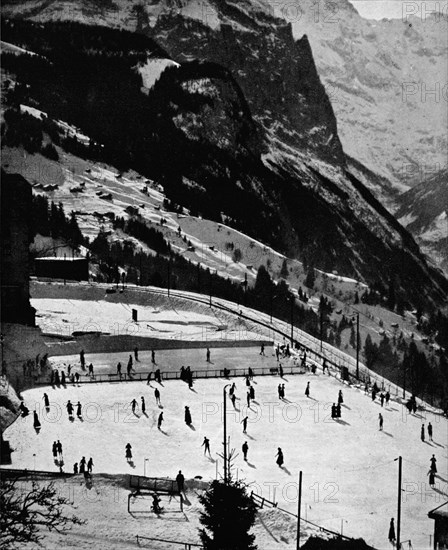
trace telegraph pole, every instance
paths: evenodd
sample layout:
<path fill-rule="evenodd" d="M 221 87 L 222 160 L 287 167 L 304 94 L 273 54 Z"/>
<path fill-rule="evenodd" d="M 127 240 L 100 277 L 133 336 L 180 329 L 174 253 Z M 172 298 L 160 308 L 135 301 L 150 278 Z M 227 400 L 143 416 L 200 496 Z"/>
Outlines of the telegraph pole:
<path fill-rule="evenodd" d="M 400 550 L 401 530 L 401 497 L 402 475 L 402 458 L 400 455 L 397 460 L 398 460 L 398 493 L 397 516 L 397 527 L 396 542 L 396 546 L 397 550 Z"/>
<path fill-rule="evenodd" d="M 224 442 L 224 451 L 223 455 L 224 467 L 224 484 L 228 484 L 228 474 L 227 451 L 227 430 L 226 407 L 226 388 L 231 384 L 226 384 L 223 389 L 223 420 Z"/>
<path fill-rule="evenodd" d="M 301 509 L 302 487 L 302 471 L 300 471 L 299 474 L 299 478 L 298 499 L 298 509 L 297 530 L 297 544 L 296 546 L 297 550 L 300 550 L 300 529 L 301 513 Z"/>
<path fill-rule="evenodd" d="M 293 348 L 293 336 L 294 324 L 293 326 L 294 319 L 293 314 L 294 316 L 294 296 L 291 294 L 290 298 L 291 302 L 291 309 L 290 313 L 291 317 L 291 333 L 290 337 L 291 343 L 291 348 Z"/>
<path fill-rule="evenodd" d="M 359 331 L 359 314 L 357 311 L 356 315 L 357 319 L 357 334 L 356 339 L 357 337 L 356 344 L 356 377 L 358 381 L 359 379 L 359 346 L 360 342 Z"/>

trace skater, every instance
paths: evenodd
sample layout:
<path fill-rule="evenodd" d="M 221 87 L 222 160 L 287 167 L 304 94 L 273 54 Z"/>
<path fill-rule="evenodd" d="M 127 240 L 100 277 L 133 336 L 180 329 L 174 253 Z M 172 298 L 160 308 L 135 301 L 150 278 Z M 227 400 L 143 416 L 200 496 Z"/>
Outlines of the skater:
<path fill-rule="evenodd" d="M 52 447 L 52 453 L 55 460 L 57 460 L 58 454 L 58 450 L 56 441 L 54 441 Z"/>
<path fill-rule="evenodd" d="M 435 476 L 434 472 L 430 471 L 429 473 L 428 471 L 429 479 L 429 484 L 431 488 L 434 488 L 435 484 Z"/>
<path fill-rule="evenodd" d="M 160 368 L 155 371 L 155 379 L 160 385 L 162 382 L 162 380 Z"/>
<path fill-rule="evenodd" d="M 76 372 L 75 375 L 75 379 L 76 383 L 79 383 L 80 376 L 78 372 Z"/>
<path fill-rule="evenodd" d="M 177 476 L 176 475 L 176 480 L 178 488 L 179 494 L 180 494 L 184 493 L 185 489 L 184 485 L 185 479 L 183 475 L 181 470 L 179 470 L 179 472 Z"/>
<path fill-rule="evenodd" d="M 335 410 L 336 418 L 341 418 L 341 406 L 342 405 L 338 404 L 335 406 Z"/>
<path fill-rule="evenodd" d="M 185 406 L 185 412 L 184 416 L 185 422 L 188 426 L 191 426 L 192 422 L 192 420 L 190 410 L 188 406 Z"/>
<path fill-rule="evenodd" d="M 325 374 L 325 370 L 327 369 L 328 370 L 326 359 L 324 357 L 323 361 L 323 365 L 322 366 L 323 370 L 323 374 Z"/>
<path fill-rule="evenodd" d="M 247 394 L 246 399 L 247 397 L 247 405 L 249 409 L 251 406 L 251 398 L 250 391 L 248 391 Z"/>
<path fill-rule="evenodd" d="M 92 473 L 93 465 L 93 461 L 92 457 L 90 457 L 88 462 L 87 465 L 87 470 L 90 475 Z"/>
<path fill-rule="evenodd" d="M 246 433 L 247 427 L 248 417 L 246 416 L 241 422 L 243 425 L 243 433 Z"/>
<path fill-rule="evenodd" d="M 336 406 L 334 402 L 331 407 L 331 418 L 333 419 L 337 417 Z"/>
<path fill-rule="evenodd" d="M 128 368 L 130 367 L 132 370 L 133 364 L 133 359 L 131 354 L 129 355 L 128 364 Z"/>
<path fill-rule="evenodd" d="M 81 367 L 84 371 L 85 369 L 85 354 L 83 348 L 80 353 L 80 361 Z"/>
<path fill-rule="evenodd" d="M 437 473 L 437 469 L 436 464 L 437 461 L 434 454 L 433 454 L 431 459 L 430 460 L 430 471 L 434 473 L 435 474 Z"/>
<path fill-rule="evenodd" d="M 204 456 L 208 451 L 208 453 L 211 458 L 210 446 L 210 442 L 208 438 L 206 437 L 204 437 L 204 440 L 201 446 L 204 446 Z"/>
<path fill-rule="evenodd" d="M 244 461 L 247 461 L 248 446 L 247 441 L 245 441 L 242 446 L 243 458 L 244 456 Z"/>
<path fill-rule="evenodd" d="M 385 396 L 383 392 L 382 391 L 380 395 L 380 399 L 381 407 L 383 407 L 384 406 Z"/>
<path fill-rule="evenodd" d="M 152 364 L 156 364 L 155 357 L 155 352 L 153 348 L 151 351 L 151 360 Z"/>
<path fill-rule="evenodd" d="M 395 538 L 395 533 L 394 518 L 391 518 L 388 536 L 388 538 L 391 543 L 395 543 L 396 537 Z"/>
<path fill-rule="evenodd" d="M 250 386 L 249 392 L 251 400 L 254 400 L 255 398 L 255 391 L 253 386 Z"/>
<path fill-rule="evenodd" d="M 125 447 L 125 455 L 128 462 L 129 463 L 132 459 L 132 450 L 131 452 L 132 446 L 129 444 L 131 443 L 127 443 Z"/>
<path fill-rule="evenodd" d="M 383 417 L 381 413 L 380 412 L 378 416 L 379 422 L 379 430 L 382 431 L 383 431 Z"/>
<path fill-rule="evenodd" d="M 44 393 L 43 396 L 44 405 L 48 413 L 50 406 L 50 404 L 49 399 L 47 393 Z"/>
<path fill-rule="evenodd" d="M 147 385 L 150 385 L 151 381 L 152 374 L 153 373 L 149 372 L 147 378 Z"/>
<path fill-rule="evenodd" d="M 279 447 L 276 455 L 277 459 L 276 461 L 277 465 L 281 468 L 284 462 L 284 459 L 282 451 L 280 447 Z"/>
<path fill-rule="evenodd" d="M 308 382 L 306 388 L 305 393 L 306 397 L 309 397 L 310 395 L 310 382 Z"/>
<path fill-rule="evenodd" d="M 279 399 L 282 399 L 282 386 L 280 383 L 278 386 L 278 395 Z"/>
<path fill-rule="evenodd" d="M 79 473 L 82 474 L 80 473 L 84 474 L 86 469 L 86 460 L 84 456 L 83 456 L 79 464 Z"/>
<path fill-rule="evenodd" d="M 233 393 L 230 398 L 233 406 L 235 410 L 236 408 L 236 395 Z"/>
<path fill-rule="evenodd" d="M 246 375 L 245 378 L 246 387 L 248 387 L 252 384 L 250 384 L 250 380 L 248 375 Z"/>
<path fill-rule="evenodd" d="M 210 363 L 210 350 L 207 346 L 206 353 L 206 362 Z"/>
<path fill-rule="evenodd" d="M 281 389 L 281 393 L 282 399 L 285 399 L 285 384 L 282 384 Z"/>
<path fill-rule="evenodd" d="M 90 363 L 88 368 L 88 372 L 89 376 L 94 377 L 94 368 L 92 363 Z"/>
<path fill-rule="evenodd" d="M 152 498 L 153 498 L 152 509 L 155 514 L 159 514 L 162 512 L 162 508 L 160 506 L 161 499 L 160 498 L 157 494 L 154 494 Z"/>
<path fill-rule="evenodd" d="M 229 390 L 229 396 L 235 395 L 234 394 L 236 387 L 235 383 L 232 383 L 232 384 Z"/>
<path fill-rule="evenodd" d="M 141 410 L 142 414 L 145 414 L 146 408 L 145 404 L 145 400 L 143 396 L 141 396 Z"/>
<path fill-rule="evenodd" d="M 66 384 L 66 380 L 65 373 L 63 370 L 61 373 L 61 385 L 65 386 Z"/>
<path fill-rule="evenodd" d="M 388 406 L 390 399 L 390 395 L 389 391 L 387 391 L 385 397 L 386 407 Z"/>
<path fill-rule="evenodd" d="M 265 348 L 264 343 L 261 344 L 260 355 L 265 356 Z"/>
<path fill-rule="evenodd" d="M 21 416 L 24 417 L 28 416 L 29 412 L 29 409 L 25 406 L 23 402 L 21 402 L 19 406 L 19 408 L 21 412 Z M 47 410 L 48 412 L 48 409 Z"/>
<path fill-rule="evenodd" d="M 131 401 L 132 413 L 134 413 L 135 415 L 135 411 L 137 404 L 137 402 L 135 398 Z"/>
<path fill-rule="evenodd" d="M 120 378 L 121 380 L 122 372 L 122 367 L 121 362 L 118 362 L 117 365 L 117 374 Z"/>
<path fill-rule="evenodd" d="M 73 472 L 76 476 L 78 473 L 78 463 L 76 463 L 78 462 L 74 463 L 73 468 Z"/>
<path fill-rule="evenodd" d="M 56 369 L 54 372 L 54 382 L 56 386 L 59 386 L 60 384 L 60 380 L 59 373 Z"/>
<path fill-rule="evenodd" d="M 254 377 L 254 373 L 252 368 L 250 366 L 248 370 L 249 379 L 252 381 Z"/>
<path fill-rule="evenodd" d="M 73 405 L 72 405 L 70 400 L 68 400 L 66 407 L 69 418 L 71 418 L 73 415 Z"/>
<path fill-rule="evenodd" d="M 429 441 L 433 442 L 433 428 L 431 422 L 429 422 L 427 428 L 428 433 L 428 437 Z"/>
<path fill-rule="evenodd" d="M 158 388 L 155 388 L 154 392 L 156 403 L 159 407 L 161 405 L 160 394 L 160 392 Z"/>
<path fill-rule="evenodd" d="M 425 428 L 424 424 L 422 424 L 421 431 L 421 441 L 424 442 L 425 442 Z"/>
<path fill-rule="evenodd" d="M 134 357 L 136 362 L 140 361 L 139 360 L 138 355 L 138 349 L 137 345 L 134 349 Z"/>
<path fill-rule="evenodd" d="M 82 418 L 82 406 L 80 402 L 78 400 L 77 407 L 77 416 L 78 418 Z"/>
<path fill-rule="evenodd" d="M 128 377 L 130 377 L 132 373 L 132 361 L 130 362 L 128 362 L 127 369 L 127 373 Z M 130 358 L 132 359 L 131 355 Z"/>
<path fill-rule="evenodd" d="M 281 364 L 280 362 L 279 365 L 279 375 L 282 379 L 283 378 L 283 374 L 284 374 L 282 365 Z"/>
<path fill-rule="evenodd" d="M 62 459 L 63 455 L 63 452 L 62 445 L 60 441 L 61 440 L 57 440 L 56 444 L 57 448 L 57 452 L 60 459 Z"/>
<path fill-rule="evenodd" d="M 342 390 L 339 390 L 338 399 L 338 404 L 342 405 L 344 401 L 343 400 L 343 395 Z"/>
<path fill-rule="evenodd" d="M 164 419 L 163 417 L 163 413 L 162 411 L 159 415 L 157 425 L 157 427 L 160 431 L 161 429 L 162 423 Z"/>

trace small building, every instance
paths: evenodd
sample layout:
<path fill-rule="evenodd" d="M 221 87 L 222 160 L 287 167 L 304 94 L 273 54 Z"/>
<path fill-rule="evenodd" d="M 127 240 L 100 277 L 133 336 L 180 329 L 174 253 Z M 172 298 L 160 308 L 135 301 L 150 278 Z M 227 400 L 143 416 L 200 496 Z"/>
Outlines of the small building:
<path fill-rule="evenodd" d="M 428 517 L 435 520 L 434 528 L 434 532 L 433 545 L 434 550 L 439 550 L 448 549 L 448 501 L 438 507 L 432 510 L 428 513 Z"/>
<path fill-rule="evenodd" d="M 37 277 L 57 279 L 80 281 L 89 279 L 89 263 L 87 258 L 53 257 L 35 258 L 35 272 Z"/>

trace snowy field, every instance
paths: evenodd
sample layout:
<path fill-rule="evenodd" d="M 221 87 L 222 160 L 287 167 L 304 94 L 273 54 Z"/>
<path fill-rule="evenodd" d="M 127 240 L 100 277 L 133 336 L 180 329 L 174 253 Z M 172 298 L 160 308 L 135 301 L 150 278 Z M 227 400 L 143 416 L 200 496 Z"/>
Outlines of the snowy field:
<path fill-rule="evenodd" d="M 236 411 L 228 399 L 227 408 L 228 432 L 231 448 L 235 448 L 234 475 L 246 480 L 257 493 L 296 513 L 298 471 L 303 470 L 303 517 L 324 527 L 355 537 L 362 537 L 377 548 L 388 548 L 387 535 L 390 518 L 396 516 L 398 456 L 403 456 L 402 540 L 411 540 L 414 549 L 428 549 L 434 523 L 426 517 L 428 512 L 447 499 L 448 462 L 447 458 L 448 420 L 435 416 L 409 415 L 401 404 L 394 402 L 383 408 L 362 391 L 343 385 L 335 378 L 320 374 L 288 376 L 283 380 L 270 376 L 254 379 L 255 400 L 249 410 L 246 404 L 246 388 L 243 378 L 236 379 Z M 181 468 L 188 481 L 199 475 L 205 481 L 213 479 L 222 469 L 222 461 L 216 454 L 222 451 L 222 402 L 224 379 L 197 380 L 192 391 L 181 381 L 146 384 L 142 382 L 69 386 L 63 389 L 41 388 L 25 391 L 23 395 L 27 407 L 38 411 L 42 426 L 39 434 L 34 431 L 32 415 L 16 421 L 4 434 L 13 448 L 12 467 L 57 471 L 51 452 L 52 441 L 59 439 L 63 446 L 66 472 L 83 456 L 93 458 L 95 474 L 127 474 L 174 477 Z M 289 536 L 284 540 L 274 534 L 259 548 L 294 548 L 294 539 Z M 79 400 L 83 407 L 83 420 L 69 421 L 65 406 L 69 399 L 75 405 Z M 341 420 L 331 420 L 328 405 L 336 401 L 340 388 L 344 395 Z M 428 482 L 429 460 L 434 452 L 437 459 L 438 475 L 435 488 L 430 488 Z M 434 428 L 434 442 L 420 441 L 420 427 L 430 421 Z M 148 534 L 152 529 L 145 519 L 133 528 L 135 533 Z M 278 446 L 282 448 L 286 460 L 282 470 L 275 464 L 275 456 Z M 212 458 L 205 457 L 201 445 L 205 435 L 210 439 Z M 130 403 L 134 397 L 140 406 L 141 396 L 146 400 L 146 414 L 139 407 L 132 413 Z M 193 424 L 191 428 L 184 423 L 184 406 L 190 406 Z M 42 397 L 45 390 L 51 401 L 50 414 L 44 413 Z M 133 465 L 125 461 L 125 444 L 132 444 Z M 277 385 L 285 383 L 286 399 L 282 402 L 277 396 Z M 245 440 L 249 444 L 248 463 L 242 459 L 241 446 Z M 160 388 L 162 408 L 155 405 L 154 386 Z M 247 415 L 249 419 L 247 435 L 242 433 L 241 419 Z M 162 409 L 165 416 L 161 431 L 157 429 L 157 418 Z M 381 411 L 384 417 L 384 431 L 378 431 L 378 415 Z M 303 395 L 307 381 L 312 382 L 310 399 Z M 102 509 L 100 514 L 112 517 L 118 512 L 111 507 L 110 511 Z M 238 362 L 238 350 L 229 350 L 228 355 Z M 167 522 L 165 534 L 176 529 Z"/>

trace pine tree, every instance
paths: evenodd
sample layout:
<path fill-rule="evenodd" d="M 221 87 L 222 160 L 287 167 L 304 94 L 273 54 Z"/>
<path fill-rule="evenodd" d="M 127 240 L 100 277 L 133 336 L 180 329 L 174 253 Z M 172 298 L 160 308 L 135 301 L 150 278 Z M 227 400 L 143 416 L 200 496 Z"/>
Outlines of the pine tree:
<path fill-rule="evenodd" d="M 304 283 L 305 286 L 311 289 L 315 288 L 314 287 L 315 281 L 315 272 L 313 267 L 310 267 L 307 273 Z"/>
<path fill-rule="evenodd" d="M 289 273 L 288 270 L 286 258 L 285 258 L 282 263 L 281 269 L 280 272 L 280 277 L 284 278 L 285 279 L 287 278 Z"/>
<path fill-rule="evenodd" d="M 200 529 L 200 537 L 205 550 L 256 550 L 258 546 L 254 544 L 255 536 L 249 532 L 255 522 L 256 512 L 256 506 L 247 493 L 246 488 L 241 482 L 231 481 L 227 484 L 215 479 L 211 484 L 208 490 L 198 498 L 204 509 L 200 516 L 200 522 L 206 529 Z"/>

